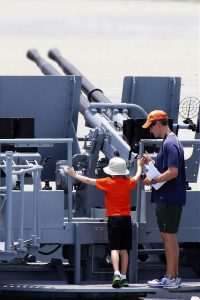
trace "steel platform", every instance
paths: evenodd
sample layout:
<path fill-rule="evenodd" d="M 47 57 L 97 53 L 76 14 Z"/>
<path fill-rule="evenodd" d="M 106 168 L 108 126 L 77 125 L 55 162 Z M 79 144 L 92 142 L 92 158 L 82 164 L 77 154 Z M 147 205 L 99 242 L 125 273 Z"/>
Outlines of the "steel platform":
<path fill-rule="evenodd" d="M 148 287 L 145 283 L 131 284 L 126 288 L 113 289 L 110 284 L 92 284 L 72 285 L 61 282 L 52 282 L 44 281 L 46 282 L 36 281 L 14 281 L 12 282 L 1 282 L 0 287 L 0 299 L 13 299 L 17 297 L 21 299 L 34 299 L 38 298 L 49 299 L 57 299 L 61 298 L 74 299 L 121 299 L 147 299 L 151 298 L 156 299 L 178 299 L 189 300 L 193 296 L 200 297 L 200 281 L 184 281 L 179 289 L 170 290 L 159 288 L 152 288 Z"/>

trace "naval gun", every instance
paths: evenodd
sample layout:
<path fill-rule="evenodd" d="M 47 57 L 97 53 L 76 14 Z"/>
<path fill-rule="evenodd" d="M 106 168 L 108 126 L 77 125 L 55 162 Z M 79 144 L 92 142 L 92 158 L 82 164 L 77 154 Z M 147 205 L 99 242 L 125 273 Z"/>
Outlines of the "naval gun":
<path fill-rule="evenodd" d="M 0 78 L 1 85 L 0 114 L 1 121 L 4 125 L 8 117 L 13 116 L 9 121 L 12 135 L 2 136 L 1 143 L 5 146 L 7 142 L 14 152 L 12 164 L 8 164 L 9 153 L 1 152 L 2 164 L 1 169 L 11 168 L 6 173 L 21 177 L 21 186 L 12 191 L 11 184 L 8 188 L 9 195 L 13 197 L 13 222 L 3 222 L 0 233 L 2 240 L 5 232 L 4 227 L 9 228 L 5 256 L 19 257 L 23 259 L 25 254 L 34 254 L 37 260 L 45 261 L 55 257 L 68 262 L 67 266 L 62 265 L 66 275 L 65 281 L 70 283 L 97 282 L 101 281 L 110 282 L 112 278 L 112 266 L 108 261 L 106 220 L 104 215 L 105 211 L 103 194 L 94 187 L 85 185 L 71 180 L 63 171 L 63 166 L 71 165 L 81 174 L 99 178 L 104 177 L 103 168 L 107 165 L 110 158 L 116 155 L 123 157 L 127 162 L 131 175 L 135 170 L 135 157 L 142 154 L 146 146 L 160 145 L 161 141 L 153 139 L 149 136 L 144 136 L 140 129 L 148 112 L 158 107 L 166 111 L 172 121 L 172 127 L 176 132 L 178 120 L 181 82 L 180 77 L 137 77 L 129 76 L 124 78 L 122 97 L 121 103 L 113 103 L 100 91 L 91 92 L 95 88 L 91 83 L 88 88 L 84 84 L 84 76 L 79 73 L 63 75 L 43 59 L 36 50 L 28 50 L 28 58 L 35 62 L 45 76 Z M 144 280 L 157 276 L 163 265 L 159 258 L 159 268 L 156 262 L 148 263 L 151 254 L 163 254 L 160 243 L 160 238 L 155 219 L 153 206 L 150 201 L 150 192 L 139 183 L 131 198 L 133 229 L 133 249 L 130 256 L 129 282 L 137 282 L 149 274 Z M 188 219 L 188 215 L 194 216 L 199 207 L 199 190 L 187 190 L 188 201 L 180 226 L 179 240 L 184 250 L 182 266 L 183 277 L 188 278 L 187 271 L 184 264 L 191 268 L 197 277 L 200 271 L 197 259 L 199 251 L 199 236 L 200 229 L 199 220 L 192 218 Z M 184 146 L 192 147 L 192 154 L 186 161 L 188 182 L 198 181 L 199 171 L 199 133 L 195 131 L 195 138 L 190 140 L 182 140 Z M 84 138 L 77 138 L 78 115 L 80 111 L 84 117 L 89 132 Z M 24 196 L 24 222 L 19 223 L 19 214 Z M 196 251 L 192 263 L 190 263 L 191 249 L 187 248 L 188 244 Z M 10 171 L 14 169 L 27 168 L 28 175 L 24 177 L 25 172 Z M 145 253 L 148 258 L 144 263 L 139 260 L 141 253 Z M 26 190 L 32 179 L 35 187 L 33 191 Z M 25 136 L 24 128 L 31 128 L 32 132 Z M 178 127 L 186 130 L 191 124 L 185 124 Z M 65 147 L 63 143 L 71 144 L 73 140 L 72 149 Z M 1 212 L 3 221 L 5 217 L 4 203 Z M 44 189 L 43 185 L 48 177 L 50 183 Z M 30 152 L 25 152 L 23 147 L 32 148 Z M 17 148 L 23 148 L 21 153 L 17 152 Z M 45 246 L 51 249 L 45 252 Z M 156 152 L 150 153 L 156 157 Z M 12 85 L 12 89 L 6 88 Z M 34 229 L 30 239 L 30 233 Z M 90 92 L 89 101 L 87 97 Z M 37 173 L 31 177 L 32 173 Z M 197 162 L 194 166 L 193 161 Z"/>
<path fill-rule="evenodd" d="M 146 118 L 147 114 L 145 110 L 138 105 L 132 104 L 113 104 L 102 94 L 100 98 L 96 96 L 91 94 L 96 89 L 89 82 L 86 78 L 82 76 L 82 84 L 83 92 L 85 92 L 92 95 L 90 101 L 94 100 L 95 103 L 90 103 L 82 93 L 80 96 L 80 111 L 85 118 L 86 124 L 88 127 L 101 129 L 105 134 L 104 143 L 104 147 L 103 151 L 109 159 L 115 155 L 118 155 L 122 157 L 126 160 L 128 160 L 130 152 L 130 146 L 122 137 L 122 127 L 123 121 L 129 119 L 129 118 L 126 112 L 129 110 L 133 110 L 144 119 Z M 53 69 L 52 65 L 49 69 L 49 64 L 43 59 L 35 49 L 32 49 L 27 52 L 27 57 L 32 60 L 37 64 L 44 75 L 58 75 L 58 71 Z M 59 56 L 59 52 L 55 50 L 51 50 L 49 55 L 56 60 L 61 59 L 61 56 Z M 76 76 L 80 76 L 81 74 L 76 68 L 71 65 L 71 71 L 75 70 Z M 135 157 L 137 153 L 133 154 L 133 158 Z M 97 137 L 93 138 L 96 139 Z M 94 145 L 93 150 L 94 152 Z"/>
<path fill-rule="evenodd" d="M 88 176 L 105 176 L 103 169 L 108 163 L 109 159 L 116 155 L 125 159 L 129 167 L 131 174 L 134 174 L 136 165 L 135 158 L 138 153 L 132 152 L 130 146 L 122 137 L 122 125 L 120 128 L 116 124 L 116 118 L 120 119 L 120 121 L 129 119 L 128 115 L 123 112 L 128 109 L 133 109 L 145 119 L 147 114 L 139 105 L 129 104 L 113 104 L 108 101 L 105 103 L 101 103 L 99 99 L 97 103 L 90 103 L 81 93 L 80 102 L 80 112 L 83 114 L 86 121 L 86 125 L 93 129 L 89 133 L 85 141 L 83 154 L 72 153 L 75 154 L 72 158 L 72 164 L 76 171 L 83 172 Z M 74 215 L 76 217 L 92 217 L 99 216 L 103 217 L 104 211 L 104 205 L 102 205 L 102 193 L 100 192 L 94 191 L 94 187 L 81 185 L 75 182 L 74 184 L 77 188 L 74 200 L 76 209 Z M 47 70 L 43 67 L 46 66 L 48 69 L 48 65 L 44 59 L 40 57 L 37 51 L 35 49 L 27 51 L 27 56 L 37 64 L 44 75 L 51 75 L 58 74 L 51 68 Z M 66 191 L 66 183 L 60 170 L 60 165 L 58 165 L 57 172 L 57 185 Z M 140 206 L 139 196 L 141 192 L 137 191 L 132 194 L 138 194 L 132 202 L 132 206 L 135 214 L 138 213 L 137 217 L 138 219 L 140 210 L 135 209 Z M 99 159 L 99 154 L 100 150 L 104 155 L 103 159 Z M 112 111 L 115 111 L 115 121 L 112 120 Z M 87 107 L 82 108 L 82 102 L 87 103 Z M 75 203 L 79 203 L 79 199 L 83 199 L 80 206 Z"/>
<path fill-rule="evenodd" d="M 51 49 L 48 53 L 49 57 L 58 63 L 65 74 L 82 76 L 82 93 L 90 96 L 88 100 L 96 102 L 90 104 L 84 113 L 86 124 L 94 130 L 89 135 L 90 142 L 95 135 L 100 129 L 103 134 L 103 141 L 96 137 L 96 144 L 101 144 L 96 154 L 96 158 L 91 165 L 91 169 L 86 172 L 89 176 L 100 175 L 104 162 L 98 161 L 98 153 L 100 149 L 107 159 L 115 155 L 119 155 L 127 160 L 131 151 L 134 158 L 140 147 L 133 147 L 133 140 L 130 138 L 136 135 L 134 143 L 140 141 L 143 146 L 155 143 L 159 145 L 159 141 L 154 141 L 148 136 L 143 137 L 138 125 L 138 118 L 143 118 L 140 122 L 140 126 L 146 117 L 146 113 L 158 107 L 166 111 L 171 119 L 171 129 L 178 134 L 178 129 L 191 130 L 195 131 L 195 137 L 191 140 L 182 140 L 185 148 L 190 148 L 192 144 L 192 153 L 186 160 L 186 169 L 188 182 L 194 183 L 198 184 L 199 168 L 199 135 L 198 126 L 195 127 L 190 124 L 178 124 L 180 95 L 181 77 L 134 77 L 128 76 L 124 78 L 121 104 L 112 103 L 102 92 L 100 89 L 96 89 L 81 72 L 77 70 L 74 66 L 61 56 L 60 52 L 55 49 Z M 137 204 L 137 214 L 136 220 L 140 222 L 143 218 L 147 224 L 144 232 L 141 225 L 139 231 L 139 240 L 142 244 L 147 242 L 158 243 L 159 238 L 156 232 L 155 224 L 153 220 L 154 216 L 151 214 L 152 206 L 149 200 L 149 193 L 145 191 L 146 205 L 145 209 L 150 213 L 145 215 L 138 213 L 144 210 Z M 185 215 L 180 229 L 180 239 L 183 243 L 196 241 L 196 237 L 192 240 L 184 235 L 185 226 L 192 236 L 193 232 L 192 226 L 188 226 Z M 188 198 L 192 200 L 196 208 L 199 206 L 197 200 L 199 192 L 195 190 L 191 191 L 191 187 L 187 186 L 188 190 Z M 190 211 L 190 216 L 194 215 L 194 205 L 190 205 L 190 200 L 186 211 Z M 91 160 L 94 155 L 94 151 L 90 151 L 85 143 L 85 149 Z M 115 144 L 112 138 L 116 136 L 116 130 L 119 144 Z M 148 232 L 151 232 L 147 239 L 143 236 Z M 79 194 L 81 192 L 77 189 L 75 198 Z M 102 120 L 102 114 L 105 118 L 105 124 Z M 111 130 L 110 125 L 114 128 L 114 132 Z M 89 207 L 93 204 L 88 201 Z M 99 123 L 99 112 L 101 116 Z M 199 109 L 196 114 L 199 116 Z M 146 99 L 151 99 L 151 101 L 146 101 Z M 193 165 L 193 161 L 198 162 Z M 124 145 L 124 139 L 127 145 Z M 88 217 L 91 212 L 88 211 Z M 155 152 L 151 153 L 156 156 Z M 114 111 L 110 110 L 114 107 Z M 92 109 L 92 114 L 89 110 Z"/>
<path fill-rule="evenodd" d="M 5 247 L 0 254 L 0 258 L 8 263 L 13 259 L 33 256 L 38 260 L 47 260 L 48 253 L 60 258 L 69 260 L 70 265 L 73 269 L 73 275 L 69 277 L 71 282 L 80 283 L 84 276 L 85 280 L 93 280 L 100 277 L 104 280 L 111 275 L 109 265 L 105 272 L 97 271 L 96 267 L 105 261 L 107 244 L 107 238 L 106 223 L 104 215 L 104 203 L 103 194 L 89 187 L 73 183 L 74 189 L 72 190 L 72 183 L 63 171 L 63 165 L 72 165 L 80 172 L 90 175 L 96 172 L 101 176 L 102 170 L 108 163 L 108 159 L 116 155 L 128 158 L 130 147 L 121 136 L 121 132 L 117 131 L 112 121 L 105 112 L 107 108 L 101 107 L 102 103 L 95 103 L 101 106 L 96 107 L 81 95 L 81 77 L 72 75 L 63 76 L 51 66 L 42 59 L 36 51 L 29 51 L 28 55 L 30 59 L 35 61 L 46 76 L 22 76 L 0 77 L 2 98 L 0 100 L 1 138 L 0 142 L 4 147 L 1 151 L 1 162 L 3 171 L 8 167 L 10 172 L 6 171 L 3 180 L 10 182 L 8 175 L 18 176 L 17 184 L 13 190 L 10 184 L 1 190 L 6 192 L 7 201 L 3 198 L 1 214 L 4 221 L 0 231 L 2 241 L 6 235 Z M 84 141 L 84 153 L 81 153 L 78 136 L 76 135 L 79 110 L 84 116 L 88 125 L 92 130 Z M 139 109 L 142 116 L 146 118 L 146 112 L 138 106 L 127 105 L 135 109 Z M 135 162 L 134 158 L 135 154 L 131 154 L 133 162 L 130 168 L 134 172 Z M 103 160 L 98 160 L 100 151 L 106 156 Z M 115 108 L 112 103 L 107 103 L 109 111 Z M 119 105 L 119 110 L 126 108 L 126 104 Z M 45 246 L 51 247 L 51 251 L 44 251 Z M 66 147 L 66 143 L 70 145 L 73 141 L 72 148 Z M 97 209 L 102 212 L 97 218 Z M 12 90 L 6 87 L 12 85 Z M 21 223 L 17 216 L 21 216 Z M 6 153 L 12 149 L 11 153 Z"/>
<path fill-rule="evenodd" d="M 152 138 L 147 131 L 142 129 L 141 127 L 144 121 L 139 114 L 140 110 L 129 109 L 128 104 L 138 105 L 145 110 L 145 112 L 150 112 L 158 107 L 157 103 L 159 103 L 159 107 L 168 113 L 169 118 L 169 126 L 172 131 L 178 135 L 179 129 L 192 130 L 195 134 L 193 139 L 199 139 L 200 117 L 200 101 L 195 97 L 190 97 L 184 98 L 179 104 L 180 96 L 181 77 L 142 77 L 128 76 L 124 77 L 122 95 L 122 103 L 126 103 L 126 109 L 123 114 L 116 109 L 111 112 L 107 111 L 107 115 L 111 118 L 115 125 L 123 131 L 123 136 L 127 142 L 131 147 L 131 151 L 137 152 L 140 139 L 147 139 Z M 104 94 L 102 90 L 97 88 L 71 63 L 67 59 L 63 57 L 59 50 L 54 48 L 49 50 L 48 53 L 49 58 L 57 62 L 65 74 L 82 76 L 82 92 L 85 93 L 89 100 L 102 103 L 109 103 L 110 101 Z M 193 147 L 192 155 L 186 162 L 186 168 L 191 170 L 187 173 L 188 182 L 196 182 L 197 178 L 195 174 L 198 174 L 199 170 L 199 163 L 193 164 L 192 161 L 199 161 L 199 147 L 196 143 Z M 154 144 L 154 147 L 147 147 L 148 152 L 153 152 L 157 150 Z M 179 115 L 183 120 L 183 124 L 179 124 Z M 150 98 L 150 102 L 146 100 Z M 196 123 L 193 122 L 194 119 Z"/>

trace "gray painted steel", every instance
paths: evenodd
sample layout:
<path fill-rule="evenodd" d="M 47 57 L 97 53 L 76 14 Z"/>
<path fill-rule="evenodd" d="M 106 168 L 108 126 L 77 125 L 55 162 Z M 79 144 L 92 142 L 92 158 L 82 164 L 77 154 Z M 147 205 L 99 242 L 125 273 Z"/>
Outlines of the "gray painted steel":
<path fill-rule="evenodd" d="M 127 161 L 132 176 L 136 171 L 135 157 L 138 153 L 130 152 L 130 147 L 123 137 L 123 121 L 133 118 L 144 118 L 150 110 L 158 108 L 166 110 L 174 123 L 178 124 L 178 114 L 181 78 L 177 77 L 125 77 L 121 104 L 106 102 L 96 99 L 97 104 L 90 104 L 81 92 L 81 77 L 74 74 L 63 76 L 42 59 L 37 52 L 33 51 L 28 55 L 39 67 L 46 76 L 0 76 L 1 89 L 0 100 L 0 119 L 34 118 L 34 138 L 0 138 L 0 144 L 27 148 L 36 147 L 35 152 L 0 152 L 2 174 L 1 178 L 0 201 L 0 236 L 1 242 L 0 261 L 0 279 L 7 278 L 7 283 L 1 285 L 1 291 L 32 291 L 56 293 L 70 295 L 95 295 L 124 297 L 137 295 L 173 298 L 175 294 L 181 296 L 195 292 L 199 293 L 199 283 L 187 284 L 185 280 L 183 287 L 172 293 L 149 288 L 140 282 L 156 276 L 164 270 L 164 264 L 160 256 L 163 252 L 160 236 L 156 223 L 153 205 L 150 201 L 150 191 L 145 190 L 140 182 L 131 197 L 133 232 L 133 249 L 130 254 L 129 279 L 131 288 L 115 290 L 111 288 L 113 270 L 108 258 L 106 220 L 105 216 L 104 195 L 93 186 L 87 186 L 78 182 L 64 174 L 63 166 L 72 165 L 79 174 L 101 177 L 105 175 L 102 171 L 116 152 Z M 178 237 L 182 250 L 181 270 L 184 279 L 196 279 L 200 270 L 199 262 L 200 246 L 200 224 L 197 215 L 200 210 L 199 202 L 200 193 L 199 189 L 187 191 L 187 203 L 184 209 Z M 189 147 L 193 149 L 191 156 L 186 161 L 188 183 L 197 183 L 199 176 L 199 161 L 200 135 L 197 131 L 190 140 L 182 140 L 185 149 Z M 79 110 L 84 116 L 86 123 L 90 128 L 86 137 L 82 137 L 83 143 L 80 145 L 76 134 Z M 146 144 L 161 144 L 159 140 L 140 140 L 139 154 L 142 155 Z M 13 185 L 19 179 L 21 183 L 20 189 L 13 189 Z M 16 273 L 9 272 L 13 267 L 16 263 Z M 9 281 L 17 279 L 18 283 L 11 285 Z M 36 259 L 32 265 L 28 258 Z M 45 276 L 36 283 L 38 276 Z M 82 92 L 89 93 L 87 88 L 85 87 Z M 43 181 L 49 180 L 50 187 Z M 143 261 L 142 254 L 148 255 Z M 11 164 L 7 163 L 11 154 Z M 186 125 L 182 130 L 189 130 Z M 54 280 L 57 275 L 57 280 L 54 286 Z M 49 161 L 44 160 L 50 156 Z M 27 275 L 24 279 L 25 269 Z"/>
<path fill-rule="evenodd" d="M 124 78 L 122 97 L 122 102 L 127 103 L 132 103 L 137 104 L 144 108 L 148 113 L 153 110 L 158 108 L 163 110 L 167 112 L 168 116 L 173 119 L 174 123 L 178 123 L 179 102 L 180 98 L 181 78 L 179 77 L 148 77 L 128 76 Z M 136 118 L 138 115 L 131 115 L 131 117 Z"/>

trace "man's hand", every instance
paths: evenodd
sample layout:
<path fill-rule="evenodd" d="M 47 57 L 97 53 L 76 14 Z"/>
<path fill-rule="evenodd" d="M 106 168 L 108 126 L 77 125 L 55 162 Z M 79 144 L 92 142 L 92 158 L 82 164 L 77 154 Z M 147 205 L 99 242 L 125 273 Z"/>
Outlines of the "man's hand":
<path fill-rule="evenodd" d="M 152 181 L 150 177 L 146 174 L 146 178 L 143 180 L 143 184 L 149 186 L 152 184 Z"/>

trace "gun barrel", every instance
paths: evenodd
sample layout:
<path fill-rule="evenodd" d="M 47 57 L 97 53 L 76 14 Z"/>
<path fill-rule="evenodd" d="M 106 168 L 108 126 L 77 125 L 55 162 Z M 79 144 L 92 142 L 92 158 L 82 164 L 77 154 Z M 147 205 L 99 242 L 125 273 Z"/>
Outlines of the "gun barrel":
<path fill-rule="evenodd" d="M 111 103 L 111 101 L 104 95 L 102 90 L 94 87 L 84 75 L 74 66 L 61 55 L 58 49 L 51 49 L 50 51 L 49 49 L 48 55 L 52 60 L 56 61 L 61 68 L 65 74 L 76 75 L 82 76 L 82 88 L 83 92 L 87 95 L 89 101 L 109 103 Z"/>
<path fill-rule="evenodd" d="M 27 57 L 31 60 L 35 62 L 40 69 L 43 74 L 46 75 L 59 75 L 61 76 L 62 74 L 56 70 L 53 66 L 44 60 L 40 55 L 36 49 L 29 49 L 27 53 Z M 89 103 L 87 99 L 82 95 L 80 95 L 80 111 L 82 115 L 84 115 L 86 110 L 89 106 Z"/>
<path fill-rule="evenodd" d="M 27 57 L 31 60 L 35 62 L 40 69 L 44 75 L 61 75 L 52 65 L 47 62 L 41 57 L 36 49 L 30 49 L 27 53 Z"/>

